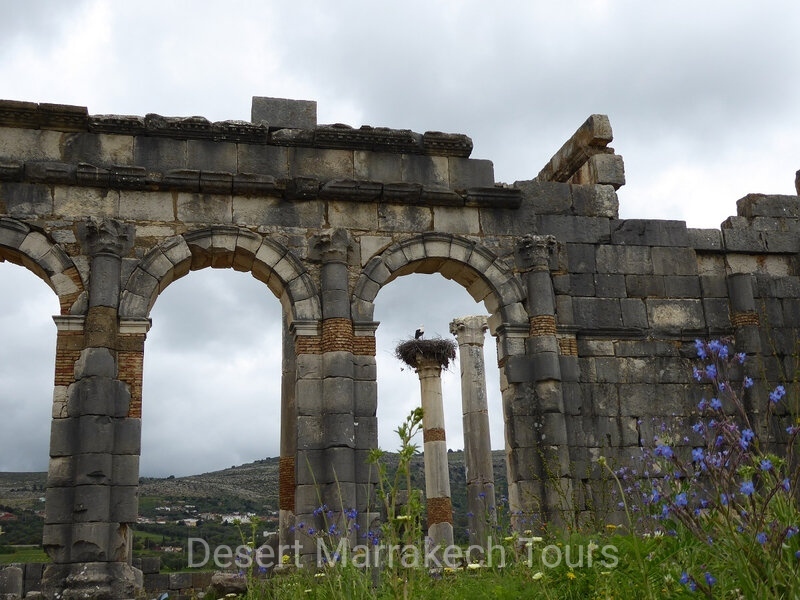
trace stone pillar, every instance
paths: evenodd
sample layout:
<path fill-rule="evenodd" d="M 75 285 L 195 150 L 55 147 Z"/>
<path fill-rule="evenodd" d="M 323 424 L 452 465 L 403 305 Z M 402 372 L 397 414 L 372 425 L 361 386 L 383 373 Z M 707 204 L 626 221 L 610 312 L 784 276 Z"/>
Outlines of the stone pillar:
<path fill-rule="evenodd" d="M 281 419 L 279 473 L 279 543 L 283 549 L 289 546 L 294 542 L 296 474 L 295 458 L 297 451 L 297 422 L 296 389 L 297 367 L 294 336 L 289 328 L 287 317 L 284 313 L 282 320 L 282 368 L 281 391 Z"/>
<path fill-rule="evenodd" d="M 461 382 L 468 520 L 470 544 L 487 548 L 492 525 L 496 523 L 495 493 L 487 400 L 485 367 L 483 350 L 485 334 L 488 328 L 486 316 L 469 316 L 453 320 L 450 324 L 450 331 L 458 340 L 461 375 Z"/>
<path fill-rule="evenodd" d="M 535 513 L 548 522 L 558 522 L 565 513 L 572 510 L 572 487 L 569 464 L 570 460 L 562 389 L 558 339 L 556 334 L 555 299 L 550 272 L 550 261 L 556 240 L 551 236 L 525 236 L 516 249 L 515 258 L 527 290 L 527 306 L 530 327 L 524 356 L 509 356 L 505 364 L 504 375 L 509 385 L 509 393 L 504 395 L 510 470 L 509 497 L 512 512 Z"/>
<path fill-rule="evenodd" d="M 428 535 L 434 547 L 439 545 L 443 548 L 453 545 L 452 507 L 441 383 L 441 363 L 434 357 L 420 354 L 417 359 L 416 370 L 420 381 L 423 416 L 424 464 L 425 474 Z"/>
<path fill-rule="evenodd" d="M 138 457 L 140 445 L 141 420 L 130 416 L 131 398 L 129 386 L 121 380 L 118 359 L 120 336 L 117 311 L 120 291 L 121 258 L 130 250 L 133 242 L 134 227 L 111 219 L 102 221 L 88 220 L 80 224 L 78 234 L 85 252 L 90 258 L 89 306 L 85 317 L 83 347 L 74 365 L 74 381 L 68 385 L 59 417 L 53 420 L 51 434 L 51 458 L 46 495 L 46 513 L 43 545 L 52 561 L 43 575 L 43 591 L 47 598 L 134 598 L 137 574 L 131 566 L 132 536 L 131 524 L 136 521 L 138 510 Z M 65 365 L 58 364 L 57 381 L 64 376 Z M 65 321 L 57 319 L 66 338 Z"/>
<path fill-rule="evenodd" d="M 299 378 L 297 387 L 298 430 L 296 520 L 308 524 L 320 521 L 313 511 L 323 503 L 341 519 L 342 512 L 357 507 L 355 475 L 354 365 L 353 346 L 354 329 L 350 315 L 348 257 L 351 244 L 348 231 L 337 229 L 316 236 L 310 243 L 309 259 L 321 263 L 322 319 L 319 362 L 313 367 L 317 374 L 316 380 L 306 383 Z M 307 558 L 316 554 L 316 548 L 309 543 L 303 543 L 301 553 Z M 308 371 L 311 367 L 301 363 L 298 351 L 298 377 L 302 368 Z M 351 541 L 355 542 L 355 531 Z"/>
<path fill-rule="evenodd" d="M 731 321 L 735 332 L 735 351 L 745 353 L 748 357 L 743 367 L 742 377 L 748 376 L 757 382 L 763 379 L 759 357 L 762 352 L 760 320 L 753 291 L 753 276 L 749 273 L 736 273 L 728 276 Z M 768 424 L 760 417 L 767 408 L 768 398 L 763 385 L 756 384 L 744 391 L 743 403 L 751 423 L 762 442 L 767 443 L 769 433 Z"/>

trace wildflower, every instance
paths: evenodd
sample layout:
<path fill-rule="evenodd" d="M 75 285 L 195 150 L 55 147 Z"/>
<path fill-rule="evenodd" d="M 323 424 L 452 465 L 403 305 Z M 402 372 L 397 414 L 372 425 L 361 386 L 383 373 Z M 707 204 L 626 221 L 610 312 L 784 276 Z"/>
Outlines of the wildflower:
<path fill-rule="evenodd" d="M 707 359 L 707 354 L 706 347 L 703 341 L 697 338 L 694 343 L 695 343 L 695 347 L 697 352 L 697 356 L 701 359 Z"/>
<path fill-rule="evenodd" d="M 715 577 L 714 577 L 708 572 L 707 571 L 704 575 L 706 582 L 709 587 L 713 587 L 717 581 Z"/>
<path fill-rule="evenodd" d="M 740 365 L 744 363 L 746 358 L 746 357 L 745 353 L 740 352 L 735 355 L 735 359 Z"/>
<path fill-rule="evenodd" d="M 795 552 L 795 558 L 799 560 L 800 560 L 800 550 L 799 550 Z"/>
<path fill-rule="evenodd" d="M 747 375 L 744 379 L 743 385 L 745 389 L 748 389 L 752 387 L 754 383 L 753 379 L 748 376 Z"/>
<path fill-rule="evenodd" d="M 786 391 L 783 385 L 778 385 L 771 393 L 770 391 L 769 397 L 770 401 L 774 404 L 776 404 L 786 395 Z"/>
<path fill-rule="evenodd" d="M 539 580 L 543 578 L 543 574 L 541 571 L 537 571 L 532 577 L 533 580 Z"/>
<path fill-rule="evenodd" d="M 675 501 L 676 506 L 683 507 L 687 506 L 688 502 L 687 495 L 685 492 L 681 492 L 683 493 L 680 493 L 676 496 Z"/>
<path fill-rule="evenodd" d="M 696 462 L 701 462 L 704 458 L 704 452 L 702 448 L 694 448 L 692 451 L 692 460 Z"/>
<path fill-rule="evenodd" d="M 688 573 L 684 571 L 681 575 L 680 579 L 680 583 L 686 585 L 690 580 Z"/>
<path fill-rule="evenodd" d="M 313 536 L 316 534 L 316 530 L 312 527 L 309 527 L 307 531 L 307 533 L 309 536 Z"/>
<path fill-rule="evenodd" d="M 702 372 L 697 366 L 693 367 L 693 376 L 696 381 L 702 381 L 702 376 L 703 378 Z"/>
<path fill-rule="evenodd" d="M 710 408 L 713 410 L 717 410 L 717 411 L 722 409 L 722 405 L 721 401 L 717 398 L 712 398 L 711 402 L 710 403 Z"/>
<path fill-rule="evenodd" d="M 662 444 L 657 445 L 653 452 L 657 456 L 662 457 L 666 459 L 671 459 L 674 455 L 673 451 L 669 446 Z"/>
<path fill-rule="evenodd" d="M 784 478 L 781 484 L 781 485 L 784 490 L 784 491 L 789 492 L 790 490 L 790 481 L 788 478 Z"/>
<path fill-rule="evenodd" d="M 751 496 L 754 492 L 754 486 L 752 481 L 746 481 L 741 484 L 740 489 L 741 493 L 747 496 Z"/>
<path fill-rule="evenodd" d="M 468 569 L 472 570 L 476 570 L 481 568 L 481 565 L 478 563 L 469 563 L 467 566 Z"/>
<path fill-rule="evenodd" d="M 773 467 L 772 461 L 766 458 L 760 461 L 760 469 L 763 471 L 768 471 L 772 469 Z"/>
<path fill-rule="evenodd" d="M 693 425 L 692 426 L 693 431 L 695 431 L 695 433 L 702 434 L 704 427 L 703 422 L 699 421 Z"/>
<path fill-rule="evenodd" d="M 568 571 L 566 574 L 567 578 L 571 580 L 572 580 L 576 579 L 576 576 L 574 572 L 572 571 Z"/>
<path fill-rule="evenodd" d="M 762 532 L 761 532 L 756 535 L 756 539 L 759 544 L 763 545 L 767 542 L 767 537 L 766 533 Z"/>
<path fill-rule="evenodd" d="M 714 364 L 710 364 L 706 366 L 705 370 L 705 374 L 707 378 L 712 379 L 716 379 L 717 375 L 717 369 L 715 365 Z"/>
<path fill-rule="evenodd" d="M 703 412 L 707 409 L 708 405 L 707 399 L 703 398 L 698 404 L 698 411 Z"/>
<path fill-rule="evenodd" d="M 281 558 L 281 563 L 284 565 L 290 564 L 289 563 L 291 559 L 289 555 L 288 554 L 284 554 Z"/>
<path fill-rule="evenodd" d="M 755 435 L 753 431 L 749 429 L 744 429 L 741 433 L 740 445 L 743 449 L 747 449 L 751 441 L 754 439 Z"/>
<path fill-rule="evenodd" d="M 722 493 L 720 497 L 720 502 L 722 505 L 723 506 L 727 506 L 728 504 L 728 498 L 727 494 L 723 493 Z"/>

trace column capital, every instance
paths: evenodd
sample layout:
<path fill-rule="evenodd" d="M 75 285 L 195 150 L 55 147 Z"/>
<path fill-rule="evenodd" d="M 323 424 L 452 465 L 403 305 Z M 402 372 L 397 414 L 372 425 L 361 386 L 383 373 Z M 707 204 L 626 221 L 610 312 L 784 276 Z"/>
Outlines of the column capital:
<path fill-rule="evenodd" d="M 549 271 L 550 267 L 550 259 L 555 249 L 556 243 L 556 238 L 551 235 L 529 235 L 524 236 L 518 243 L 515 249 L 515 261 L 519 270 L 523 272 L 530 271 Z"/>
<path fill-rule="evenodd" d="M 90 217 L 78 224 L 77 236 L 84 251 L 91 256 L 104 254 L 120 257 L 126 254 L 133 246 L 135 235 L 135 225 L 108 218 L 101 219 Z"/>
<path fill-rule="evenodd" d="M 348 231 L 341 228 L 337 228 L 324 231 L 321 233 L 312 237 L 309 241 L 309 259 L 315 261 L 325 263 L 337 262 L 347 264 L 348 253 L 352 246 L 352 240 Z"/>
<path fill-rule="evenodd" d="M 450 324 L 450 333 L 456 337 L 459 345 L 465 344 L 483 346 L 485 339 L 485 334 L 488 329 L 488 324 L 487 317 L 483 315 L 473 315 L 455 318 Z"/>

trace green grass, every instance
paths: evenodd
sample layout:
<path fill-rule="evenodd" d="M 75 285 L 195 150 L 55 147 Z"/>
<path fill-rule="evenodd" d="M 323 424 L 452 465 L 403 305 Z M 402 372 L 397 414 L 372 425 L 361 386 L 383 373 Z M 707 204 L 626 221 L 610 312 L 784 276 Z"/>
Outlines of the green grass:
<path fill-rule="evenodd" d="M 13 552 L 8 554 L 4 553 L 0 553 L 0 564 L 23 563 L 42 563 L 49 562 L 49 558 L 41 547 L 26 547 L 22 548 L 14 547 Z"/>

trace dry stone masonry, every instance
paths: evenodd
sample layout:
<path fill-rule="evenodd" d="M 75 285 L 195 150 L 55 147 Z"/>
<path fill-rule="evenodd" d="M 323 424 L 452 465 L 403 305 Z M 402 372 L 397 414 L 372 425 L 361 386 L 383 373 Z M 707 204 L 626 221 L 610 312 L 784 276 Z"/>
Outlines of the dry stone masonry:
<path fill-rule="evenodd" d="M 534 179 L 507 184 L 495 183 L 491 161 L 470 158 L 472 143 L 466 135 L 316 124 L 316 103 L 255 97 L 251 122 L 212 122 L 200 117 L 89 115 L 85 107 L 0 101 L 0 257 L 37 273 L 58 297 L 55 380 L 44 546 L 53 561 L 45 569 L 42 586 L 46 598 L 133 598 L 143 579 L 131 560 L 131 526 L 136 520 L 141 421 L 149 413 L 142 392 L 142 372 L 150 310 L 168 284 L 203 268 L 231 268 L 254 276 L 282 303 L 284 317 L 280 502 L 282 545 L 291 543 L 293 519 L 311 520 L 320 498 L 357 509 L 364 528 L 378 516 L 367 512 L 375 478 L 364 458 L 377 443 L 374 303 L 381 288 L 408 273 L 437 273 L 462 285 L 488 312 L 487 328 L 497 344 L 511 510 L 548 519 L 581 515 L 599 503 L 597 456 L 625 461 L 639 445 L 652 440 L 654 421 L 689 414 L 698 398 L 688 370 L 694 337 L 732 336 L 737 349 L 750 355 L 755 385 L 746 401 L 753 414 L 764 414 L 764 390 L 793 369 L 800 322 L 800 204 L 797 196 L 748 194 L 719 229 L 691 229 L 683 222 L 619 218 L 617 190 L 624 182 L 623 160 L 609 147 L 613 135 L 607 116 L 591 115 Z M 758 433 L 779 445 L 791 415 L 783 413 Z M 464 411 L 471 428 L 484 429 L 479 398 Z"/>

